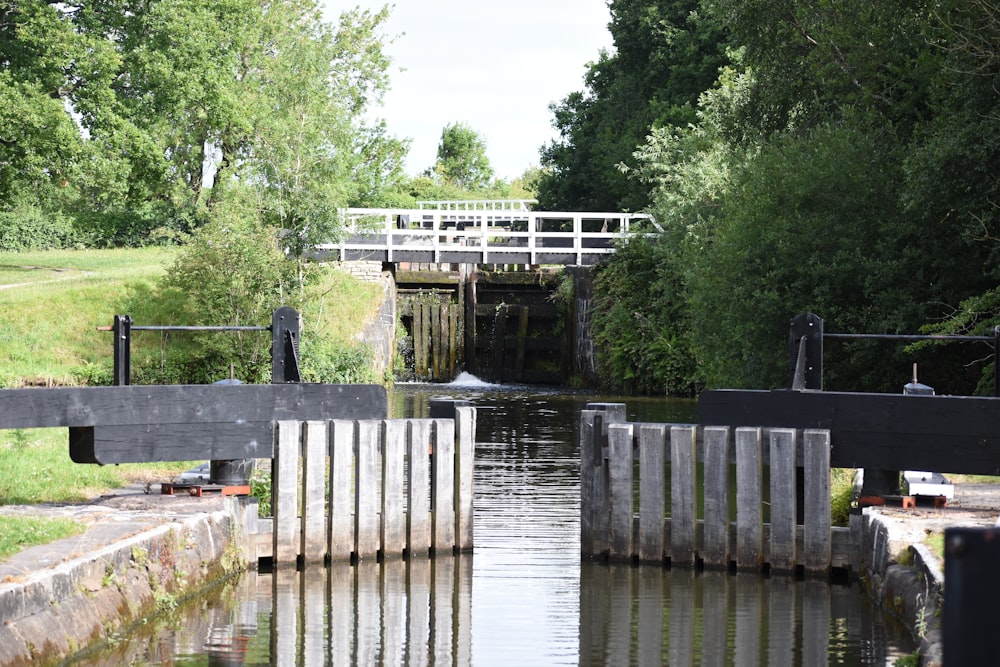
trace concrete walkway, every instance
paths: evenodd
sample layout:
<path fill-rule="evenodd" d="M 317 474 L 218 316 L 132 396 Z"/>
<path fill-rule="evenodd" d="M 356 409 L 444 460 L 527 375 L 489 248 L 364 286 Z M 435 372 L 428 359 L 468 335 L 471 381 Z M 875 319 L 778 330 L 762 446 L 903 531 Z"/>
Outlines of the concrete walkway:
<path fill-rule="evenodd" d="M 941 610 L 945 588 L 943 559 L 939 552 L 928 544 L 928 538 L 950 527 L 993 527 L 1000 516 L 1000 484 L 961 483 L 954 486 L 954 495 L 945 508 L 919 507 L 907 509 L 889 506 L 865 508 L 863 516 L 860 574 L 871 596 L 908 626 L 920 644 L 921 664 L 925 667 L 939 666 L 944 662 L 941 629 Z"/>

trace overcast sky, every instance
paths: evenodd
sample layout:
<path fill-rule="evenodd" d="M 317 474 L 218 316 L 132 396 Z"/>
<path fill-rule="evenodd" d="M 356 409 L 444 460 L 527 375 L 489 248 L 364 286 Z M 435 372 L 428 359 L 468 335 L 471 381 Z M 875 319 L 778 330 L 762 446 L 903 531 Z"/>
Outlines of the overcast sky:
<path fill-rule="evenodd" d="M 605 0 L 396 0 L 385 31 L 398 37 L 387 49 L 394 61 L 391 73 L 392 87 L 380 112 L 393 136 L 412 139 L 406 170 L 412 176 L 433 165 L 442 129 L 449 123 L 464 122 L 486 140 L 488 157 L 498 177 L 508 179 L 519 176 L 528 166 L 539 164 L 539 148 L 555 137 L 548 104 L 561 101 L 570 92 L 582 90 L 586 63 L 598 60 L 600 49 L 613 46 L 607 27 L 610 17 Z M 376 10 L 389 3 L 372 0 L 325 0 L 333 22 L 344 8 L 356 6 Z"/>

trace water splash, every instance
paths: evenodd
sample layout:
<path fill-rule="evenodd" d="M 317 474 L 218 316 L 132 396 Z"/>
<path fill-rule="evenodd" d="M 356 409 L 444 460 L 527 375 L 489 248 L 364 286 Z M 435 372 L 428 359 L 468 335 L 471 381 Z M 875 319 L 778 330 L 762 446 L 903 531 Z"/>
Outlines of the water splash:
<path fill-rule="evenodd" d="M 486 382 L 471 374 L 463 371 L 451 382 L 447 384 L 450 386 L 475 387 L 491 387 L 496 385 Z"/>

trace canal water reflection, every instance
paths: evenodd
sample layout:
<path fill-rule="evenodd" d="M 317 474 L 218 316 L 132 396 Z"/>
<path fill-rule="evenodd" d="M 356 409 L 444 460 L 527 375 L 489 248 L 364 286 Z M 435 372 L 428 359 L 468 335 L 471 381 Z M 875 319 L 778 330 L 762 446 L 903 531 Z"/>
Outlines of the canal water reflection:
<path fill-rule="evenodd" d="M 578 421 L 586 402 L 626 401 L 629 421 L 688 422 L 695 416 L 693 402 L 603 397 L 521 387 L 498 387 L 473 383 L 458 385 L 401 385 L 391 393 L 391 417 L 427 417 L 430 398 L 469 399 L 478 409 L 475 479 L 475 555 L 307 569 L 301 572 L 251 573 L 186 606 L 85 664 L 262 665 L 648 665 L 887 665 L 916 648 L 902 630 L 879 615 L 855 587 L 750 575 L 610 565 L 580 561 Z"/>

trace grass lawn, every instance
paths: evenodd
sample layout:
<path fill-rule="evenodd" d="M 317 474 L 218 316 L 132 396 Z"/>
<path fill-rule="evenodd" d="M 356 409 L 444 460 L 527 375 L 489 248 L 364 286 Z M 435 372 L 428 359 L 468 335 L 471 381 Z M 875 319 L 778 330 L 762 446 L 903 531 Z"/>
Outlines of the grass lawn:
<path fill-rule="evenodd" d="M 92 367 L 110 367 L 113 354 L 111 333 L 97 328 L 111 325 L 115 314 L 124 314 L 130 295 L 153 286 L 177 257 L 178 248 L 155 248 L 0 253 L 0 357 L 0 387 L 80 385 Z M 103 466 L 75 464 L 69 457 L 67 429 L 0 430 L 0 505 L 75 502 L 84 501 L 133 482 L 158 483 L 171 480 L 197 462 Z M 302 312 L 304 326 L 320 334 L 323 340 L 347 343 L 374 314 L 382 287 L 361 282 L 337 271 L 317 269 L 321 272 L 306 297 L 308 305 Z M 31 521 L 0 516 L 0 559 L 33 544 L 45 543 L 83 528 L 65 522 Z M 133 358 L 147 347 L 159 348 L 160 336 L 144 339 L 140 336 L 134 340 Z"/>
<path fill-rule="evenodd" d="M 176 254 L 176 249 L 148 248 L 133 249 L 0 253 L 0 312 L 5 313 L 0 323 L 0 386 L 76 384 L 75 372 L 87 364 L 108 363 L 113 353 L 110 333 L 98 331 L 97 327 L 110 324 L 124 298 L 135 284 L 151 284 L 164 273 Z M 24 504 L 83 501 L 134 481 L 163 481 L 190 467 L 190 463 L 145 465 L 137 464 L 108 467 L 75 464 L 69 459 L 67 429 L 0 430 L 0 504 Z M 27 547 L 55 540 L 84 529 L 73 521 L 0 516 L 0 559 Z"/>
<path fill-rule="evenodd" d="M 68 449 L 68 430 L 64 428 L 0 431 L 0 505 L 76 502 L 88 500 L 114 488 L 118 488 L 133 482 L 158 482 L 169 481 L 195 464 L 190 462 L 145 464 L 126 464 L 114 466 L 83 465 L 72 462 Z M 0 560 L 28 546 L 46 543 L 83 530 L 83 526 L 73 521 L 0 516 Z"/>
<path fill-rule="evenodd" d="M 0 385 L 7 387 L 34 385 L 46 386 L 75 383 L 75 373 L 88 364 L 109 363 L 112 356 L 112 343 L 109 332 L 98 331 L 98 326 L 109 326 L 131 288 L 138 284 L 151 284 L 164 273 L 176 254 L 176 249 L 144 248 L 136 249 L 58 251 L 47 252 L 0 253 L 0 311 L 5 315 L 0 321 Z"/>

